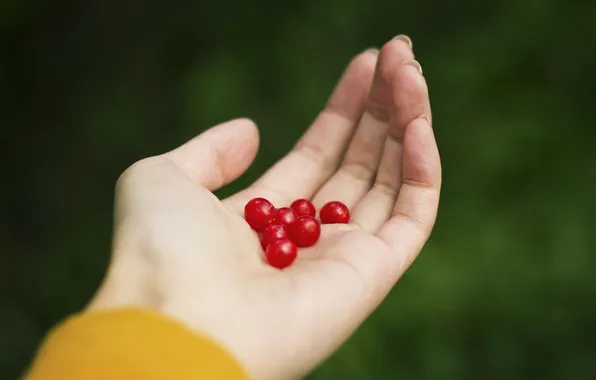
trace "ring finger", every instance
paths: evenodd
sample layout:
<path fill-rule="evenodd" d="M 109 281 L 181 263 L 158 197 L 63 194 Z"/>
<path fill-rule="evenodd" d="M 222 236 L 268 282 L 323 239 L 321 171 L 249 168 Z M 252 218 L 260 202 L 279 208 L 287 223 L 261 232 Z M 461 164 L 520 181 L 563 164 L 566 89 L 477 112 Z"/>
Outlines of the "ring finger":
<path fill-rule="evenodd" d="M 430 105 L 427 87 L 419 62 L 410 60 L 405 62 L 395 71 L 392 79 L 393 99 L 389 121 L 389 134 L 386 140 L 381 162 L 373 185 L 369 192 L 360 200 L 354 209 L 352 219 L 354 223 L 369 232 L 374 233 L 389 219 L 394 208 L 402 182 L 403 148 L 403 137 L 406 126 L 415 119 L 423 116 L 430 122 Z"/>

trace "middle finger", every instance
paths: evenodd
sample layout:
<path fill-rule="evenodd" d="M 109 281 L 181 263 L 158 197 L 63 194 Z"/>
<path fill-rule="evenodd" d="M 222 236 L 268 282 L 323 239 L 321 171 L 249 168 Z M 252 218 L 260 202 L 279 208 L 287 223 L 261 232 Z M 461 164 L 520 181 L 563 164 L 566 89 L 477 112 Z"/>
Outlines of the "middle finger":
<path fill-rule="evenodd" d="M 413 58 L 411 42 L 407 36 L 400 35 L 385 44 L 380 52 L 370 94 L 368 99 L 367 108 L 362 117 L 347 151 L 341 167 L 325 184 L 314 197 L 313 202 L 317 208 L 332 200 L 338 200 L 350 207 L 354 206 L 370 189 L 374 180 L 380 161 L 388 131 L 388 117 L 392 98 L 391 79 L 395 70 L 405 61 Z"/>

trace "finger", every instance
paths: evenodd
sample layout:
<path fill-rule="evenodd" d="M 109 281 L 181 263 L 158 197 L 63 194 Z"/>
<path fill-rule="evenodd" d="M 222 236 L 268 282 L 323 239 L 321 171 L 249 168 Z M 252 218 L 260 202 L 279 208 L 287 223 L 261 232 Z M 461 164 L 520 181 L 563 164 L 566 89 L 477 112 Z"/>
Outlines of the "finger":
<path fill-rule="evenodd" d="M 359 230 L 334 231 L 317 249 L 325 250 L 326 254 L 320 260 L 305 260 L 297 262 L 290 271 L 302 281 L 300 289 L 311 297 L 316 294 L 312 314 L 318 323 L 312 326 L 314 335 L 327 334 L 329 344 L 335 346 L 348 336 L 381 302 L 419 252 L 429 235 L 436 216 L 441 178 L 440 159 L 430 124 L 424 119 L 419 118 L 411 122 L 405 129 L 404 142 L 403 185 L 394 212 L 393 218 L 382 227 L 375 239 Z"/>
<path fill-rule="evenodd" d="M 389 135 L 384 144 L 384 150 L 374 184 L 370 190 L 355 207 L 353 213 L 353 222 L 368 232 L 376 233 L 390 217 L 402 183 L 402 170 L 403 136 L 407 124 L 421 115 L 430 115 L 430 104 L 427 85 L 422 75 L 422 71 L 418 62 L 410 60 L 404 62 L 394 73 L 392 78 L 393 104 L 390 116 L 390 128 Z"/>
<path fill-rule="evenodd" d="M 242 208 L 247 201 L 256 196 L 265 196 L 277 205 L 285 205 L 298 198 L 310 198 L 327 179 L 336 168 L 366 105 L 366 99 L 370 89 L 378 52 L 369 50 L 355 57 L 350 63 L 329 100 L 327 105 L 291 152 L 271 168 L 249 188 L 227 199 L 226 202 L 238 209 Z"/>
<path fill-rule="evenodd" d="M 422 248 L 430 234 L 435 222 L 438 208 L 441 182 L 441 166 L 439 154 L 432 128 L 428 120 L 424 118 L 417 118 L 406 127 L 404 137 L 403 168 L 403 179 L 398 198 L 389 221 L 382 226 L 377 235 L 381 239 L 386 242 L 393 254 L 395 275 L 399 276 L 411 264 Z"/>
<path fill-rule="evenodd" d="M 233 181 L 245 172 L 254 159 L 258 148 L 259 140 L 258 130 L 253 122 L 248 119 L 236 119 L 211 128 L 183 145 L 163 155 L 178 166 L 190 178 L 206 188 L 213 191 Z"/>
<path fill-rule="evenodd" d="M 347 151 L 341 167 L 321 189 L 314 198 L 313 202 L 317 208 L 331 200 L 338 200 L 351 207 L 368 192 L 375 177 L 381 157 L 388 130 L 389 112 L 392 101 L 391 79 L 396 69 L 405 61 L 414 58 L 410 45 L 400 37 L 386 43 L 381 50 L 375 72 L 372 88 L 368 98 L 366 110 L 361 119 Z"/>

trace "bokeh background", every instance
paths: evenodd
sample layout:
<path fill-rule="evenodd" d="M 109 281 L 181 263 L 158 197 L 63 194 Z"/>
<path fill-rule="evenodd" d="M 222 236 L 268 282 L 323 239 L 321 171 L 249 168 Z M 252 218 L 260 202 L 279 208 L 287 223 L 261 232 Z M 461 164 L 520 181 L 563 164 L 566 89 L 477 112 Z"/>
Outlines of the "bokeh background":
<path fill-rule="evenodd" d="M 239 116 L 251 117 L 261 126 L 262 146 L 256 162 L 246 175 L 220 194 L 227 194 L 246 185 L 288 150 L 321 108 L 348 60 L 360 51 L 381 44 L 398 33 L 410 34 L 430 88 L 435 128 L 444 164 L 443 198 L 435 232 L 422 255 L 385 302 L 344 347 L 312 375 L 309 379 L 587 379 L 596 377 L 596 212 L 596 130 L 592 116 L 596 99 L 596 3 L 547 0 L 508 0 L 485 2 L 469 0 L 369 1 L 344 0 L 285 2 L 261 1 L 246 2 L 70 0 L 2 0 L 0 7 L 0 158 L 2 163 L 0 233 L 0 378 L 18 378 L 45 332 L 65 316 L 82 308 L 103 277 L 110 250 L 113 186 L 119 174 L 136 160 L 174 148 L 209 126 Z"/>

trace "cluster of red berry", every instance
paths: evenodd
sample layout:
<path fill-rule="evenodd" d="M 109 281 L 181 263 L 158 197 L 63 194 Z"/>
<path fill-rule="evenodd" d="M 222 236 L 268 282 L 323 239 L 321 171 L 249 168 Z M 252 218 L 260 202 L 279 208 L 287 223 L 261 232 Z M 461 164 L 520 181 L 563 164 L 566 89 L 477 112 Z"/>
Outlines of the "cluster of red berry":
<path fill-rule="evenodd" d="M 310 201 L 305 199 L 299 199 L 295 201 L 288 207 L 276 208 L 269 200 L 262 198 L 254 198 L 247 203 L 244 210 L 245 219 L 252 229 L 258 232 L 267 261 L 271 266 L 282 269 L 292 264 L 297 257 L 298 247 L 310 247 L 318 241 L 321 231 L 320 223 L 316 218 L 316 209 Z M 349 209 L 342 203 L 335 200 L 324 205 L 318 213 L 322 224 L 348 223 L 350 218 Z"/>

